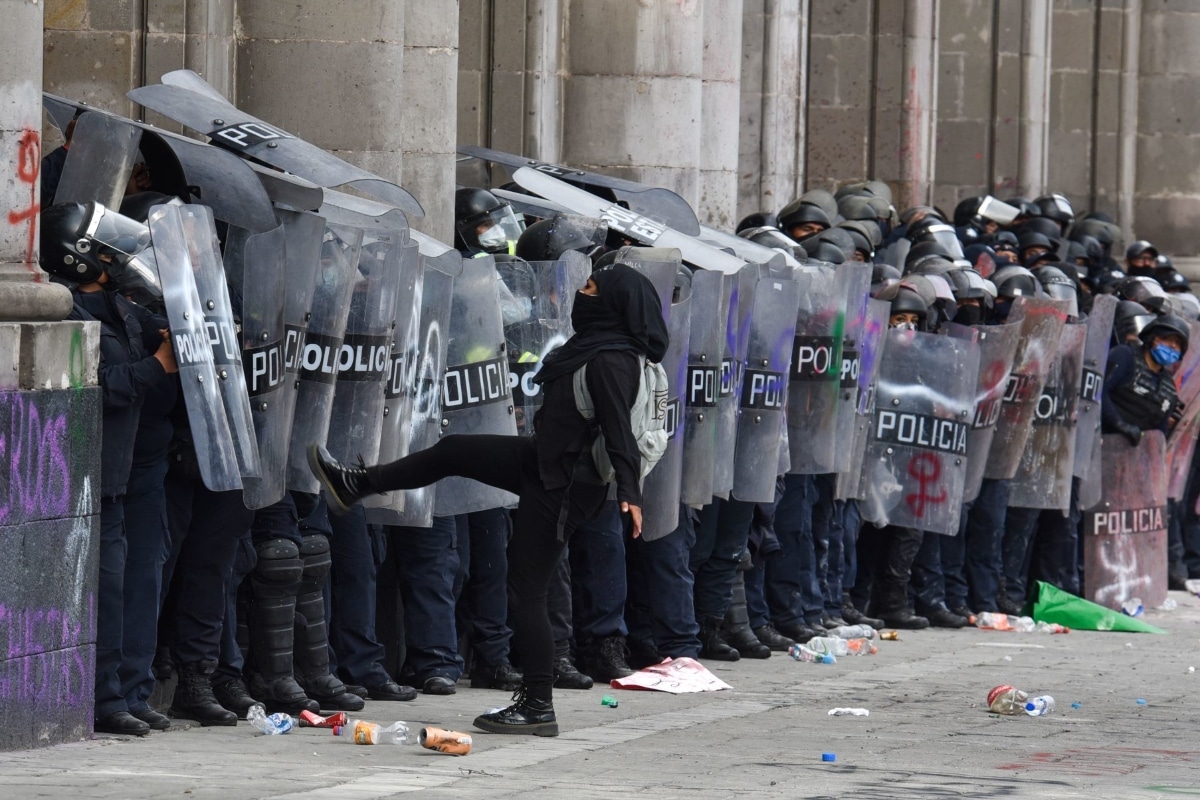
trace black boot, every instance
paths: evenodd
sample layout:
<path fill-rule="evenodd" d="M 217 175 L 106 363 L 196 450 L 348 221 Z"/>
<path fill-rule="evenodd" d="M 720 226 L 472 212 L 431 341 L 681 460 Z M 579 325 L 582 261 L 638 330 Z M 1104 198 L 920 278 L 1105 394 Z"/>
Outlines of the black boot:
<path fill-rule="evenodd" d="M 779 652 L 786 652 L 795 642 L 791 639 L 785 636 L 775 629 L 773 625 L 769 623 L 754 629 L 754 633 L 760 642 L 771 650 Z"/>
<path fill-rule="evenodd" d="M 236 714 L 238 719 L 245 720 L 250 709 L 257 705 L 264 706 L 264 704 L 251 696 L 241 678 L 233 677 L 221 677 L 213 685 L 213 693 L 220 705 Z"/>
<path fill-rule="evenodd" d="M 933 608 L 925 615 L 932 626 L 936 627 L 958 629 L 966 627 L 970 622 L 967 618 L 954 613 L 943 605 Z"/>
<path fill-rule="evenodd" d="M 578 671 L 571 661 L 568 656 L 562 656 L 556 659 L 554 666 L 554 688 L 577 690 L 587 690 L 593 687 L 593 678 Z"/>
<path fill-rule="evenodd" d="M 319 713 L 320 705 L 309 697 L 295 679 L 293 653 L 296 619 L 296 599 L 304 571 L 298 546 L 291 539 L 279 538 L 256 544 L 257 564 L 250 576 L 250 594 L 247 607 L 248 637 L 250 648 L 248 660 L 249 692 L 264 703 L 268 713 L 286 713 L 295 717 L 304 711 Z"/>
<path fill-rule="evenodd" d="M 848 624 L 844 617 L 833 614 L 827 611 L 822 613 L 822 618 L 821 623 L 825 628 L 831 630 Z"/>
<path fill-rule="evenodd" d="M 307 455 L 311 471 L 325 490 L 329 508 L 334 514 L 344 514 L 363 497 L 371 494 L 378 493 L 369 477 L 365 464 L 360 463 L 359 467 L 349 467 L 340 463 L 330 455 L 323 445 L 314 443 L 308 448 Z"/>
<path fill-rule="evenodd" d="M 518 690 L 522 683 L 522 675 L 507 661 L 503 661 L 495 666 L 486 665 L 481 660 L 477 660 L 471 669 L 470 684 L 472 688 L 494 689 L 512 692 Z"/>
<path fill-rule="evenodd" d="M 849 593 L 843 593 L 842 617 L 846 623 L 853 625 L 860 624 L 868 625 L 877 630 L 882 629 L 885 625 L 883 620 L 867 616 L 855 607 Z"/>
<path fill-rule="evenodd" d="M 331 674 L 329 667 L 329 648 L 324 609 L 323 586 L 331 567 L 328 538 L 322 534 L 309 534 L 302 538 L 300 552 L 303 563 L 303 576 L 296 601 L 294 669 L 297 681 L 309 697 L 317 702 L 322 710 L 358 712 L 364 708 L 365 702 L 358 695 L 348 692 L 343 682 Z"/>
<path fill-rule="evenodd" d="M 549 688 L 545 689 L 546 699 L 534 699 L 527 688 L 522 688 L 513 695 L 513 704 L 506 708 L 478 716 L 472 723 L 478 728 L 491 733 L 510 734 L 522 734 L 549 737 L 557 736 L 559 732 L 552 701 L 549 697 Z"/>
<path fill-rule="evenodd" d="M 701 643 L 700 658 L 704 659 L 735 662 L 741 659 L 740 653 L 726 643 L 721 635 L 721 620 L 714 618 L 704 619 L 701 625 L 700 638 Z"/>
<path fill-rule="evenodd" d="M 629 651 L 627 662 L 632 669 L 639 670 L 662 662 L 664 658 L 654 642 L 637 639 L 628 639 L 627 643 Z"/>
<path fill-rule="evenodd" d="M 199 661 L 179 665 L 179 682 L 176 688 L 170 711 L 172 717 L 197 721 L 203 726 L 233 726 L 237 724 L 237 715 L 221 706 L 217 701 L 212 690 L 211 680 L 216 668 L 216 661 Z"/>
<path fill-rule="evenodd" d="M 1022 610 L 1021 605 L 1015 601 L 1002 589 L 996 599 L 996 604 L 999 611 L 1008 615 L 1019 616 Z"/>
<path fill-rule="evenodd" d="M 612 635 L 593 641 L 588 650 L 587 657 L 583 665 L 583 671 L 596 682 L 607 684 L 616 679 L 627 677 L 634 673 L 626 661 L 625 637 L 618 635 Z"/>
<path fill-rule="evenodd" d="M 742 658 L 765 659 L 770 657 L 771 649 L 760 642 L 750 627 L 744 587 L 743 572 L 740 565 L 732 585 L 732 599 L 724 620 L 722 635 L 726 643 L 736 649 Z M 748 566 L 749 560 L 748 550 L 742 564 Z"/>

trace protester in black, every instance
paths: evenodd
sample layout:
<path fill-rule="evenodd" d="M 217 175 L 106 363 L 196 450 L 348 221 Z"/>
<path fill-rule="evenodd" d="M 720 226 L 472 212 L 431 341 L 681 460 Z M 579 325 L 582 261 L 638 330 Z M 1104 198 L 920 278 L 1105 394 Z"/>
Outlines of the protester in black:
<path fill-rule="evenodd" d="M 576 297 L 571 319 L 576 335 L 546 357 L 536 380 L 543 384 L 545 399 L 535 421 L 537 434 L 532 438 L 474 435 L 449 435 L 430 448 L 383 466 L 351 468 L 334 461 L 318 444 L 309 449 L 309 462 L 334 506 L 345 509 L 369 493 L 421 487 L 451 475 L 477 480 L 521 496 L 508 549 L 510 599 L 516 648 L 524 670 L 524 684 L 511 706 L 476 718 L 474 725 L 489 732 L 555 736 L 559 732 L 552 704 L 554 642 L 546 607 L 547 587 L 571 532 L 599 511 L 607 493 L 589 453 L 597 434 L 602 432 L 616 475 L 618 503 L 630 519 L 634 538 L 641 534 L 640 452 L 630 426 L 630 414 L 640 381 L 639 355 L 657 363 L 667 350 L 668 336 L 656 292 L 649 280 L 627 265 L 615 264 L 596 270 Z M 578 412 L 571 378 L 585 363 L 587 384 L 596 408 L 596 423 L 590 423 Z"/>

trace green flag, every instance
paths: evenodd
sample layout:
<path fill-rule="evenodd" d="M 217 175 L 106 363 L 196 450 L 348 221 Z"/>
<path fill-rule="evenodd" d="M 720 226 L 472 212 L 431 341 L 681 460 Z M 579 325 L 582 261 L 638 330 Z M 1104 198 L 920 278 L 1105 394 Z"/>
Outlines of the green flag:
<path fill-rule="evenodd" d="M 1137 619 L 1068 593 L 1048 583 L 1039 582 L 1037 597 L 1032 607 L 1031 615 L 1034 620 L 1060 624 L 1073 629 L 1082 630 L 1111 631 L 1165 634 L 1164 630 Z"/>

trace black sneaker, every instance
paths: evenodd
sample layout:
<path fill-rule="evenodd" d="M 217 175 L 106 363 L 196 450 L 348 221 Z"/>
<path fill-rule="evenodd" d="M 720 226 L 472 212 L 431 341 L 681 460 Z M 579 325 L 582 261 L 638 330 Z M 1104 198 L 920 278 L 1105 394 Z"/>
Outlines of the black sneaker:
<path fill-rule="evenodd" d="M 587 690 L 593 688 L 593 679 L 577 670 L 568 657 L 557 658 L 554 665 L 554 688 L 577 690 Z"/>
<path fill-rule="evenodd" d="M 313 443 L 307 450 L 308 463 L 313 474 L 325 490 L 330 510 L 337 514 L 344 514 L 364 496 L 374 493 L 365 465 L 361 460 L 359 467 L 349 467 L 340 463 L 330 455 L 323 445 Z"/>
<path fill-rule="evenodd" d="M 503 661 L 493 667 L 480 662 L 472 669 L 470 682 L 471 688 L 494 689 L 512 692 L 518 690 L 522 683 L 522 676 L 508 661 Z"/>
<path fill-rule="evenodd" d="M 513 704 L 506 708 L 481 715 L 473 721 L 474 726 L 486 732 L 504 734 L 521 734 L 548 737 L 558 736 L 559 731 L 552 702 L 548 700 L 537 700 L 529 697 L 526 689 L 522 688 L 513 695 Z"/>

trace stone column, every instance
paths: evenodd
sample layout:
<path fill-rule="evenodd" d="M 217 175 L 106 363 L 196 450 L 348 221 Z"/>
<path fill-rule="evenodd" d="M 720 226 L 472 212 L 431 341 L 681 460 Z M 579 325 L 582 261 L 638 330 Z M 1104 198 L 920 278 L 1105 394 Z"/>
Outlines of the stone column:
<path fill-rule="evenodd" d="M 739 117 L 730 112 L 740 106 L 740 75 L 743 13 L 741 0 L 708 1 L 703 4 L 703 39 L 699 205 L 696 209 L 698 216 L 708 224 L 721 229 L 732 230 L 736 224 Z"/>
<path fill-rule="evenodd" d="M 0 73 L 5 76 L 0 91 L 0 163 L 5 171 L 0 186 L 3 220 L 0 236 L 0 320 L 62 320 L 71 312 L 71 293 L 63 286 L 49 283 L 46 275 L 38 266 L 38 230 L 40 208 L 42 53 L 43 5 L 35 0 L 0 0 L 0 13 L 5 21 L 0 50 Z"/>
<path fill-rule="evenodd" d="M 675 2 L 631 3 L 626 0 L 589 0 L 571 4 L 567 28 L 570 77 L 564 82 L 563 163 L 594 170 L 675 190 L 695 208 L 699 208 L 703 51 L 703 11 L 700 0 L 679 0 Z"/>
<path fill-rule="evenodd" d="M 1017 189 L 1019 194 L 1033 198 L 1044 193 L 1047 173 L 1050 66 L 1049 48 L 1052 16 L 1052 3 L 1048 0 L 1023 0 L 1021 24 L 1021 57 L 1020 149 L 1018 162 Z"/>
<path fill-rule="evenodd" d="M 937 134 L 938 28 L 939 0 L 905 0 L 903 37 L 903 99 L 901 105 L 900 191 L 897 197 L 897 206 L 901 208 L 931 203 L 934 174 Z"/>

